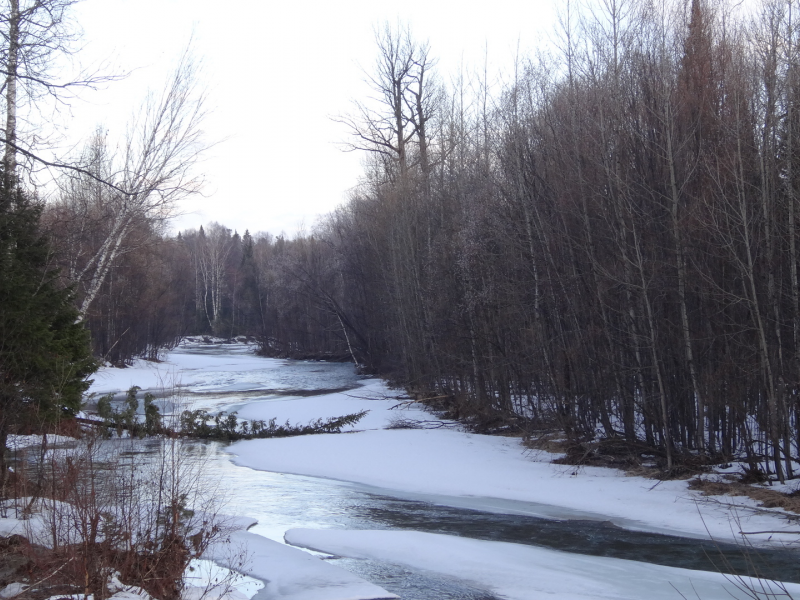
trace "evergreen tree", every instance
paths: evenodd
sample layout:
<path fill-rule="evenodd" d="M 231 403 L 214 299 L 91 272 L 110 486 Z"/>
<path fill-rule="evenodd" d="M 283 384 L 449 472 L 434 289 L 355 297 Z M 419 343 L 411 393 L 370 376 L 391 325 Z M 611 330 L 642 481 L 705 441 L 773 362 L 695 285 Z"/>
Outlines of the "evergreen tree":
<path fill-rule="evenodd" d="M 6 185 L 6 178 L 0 177 L 0 451 L 5 449 L 8 434 L 23 430 L 39 430 L 63 416 L 70 416 L 80 408 L 82 395 L 90 383 L 85 379 L 98 368 L 90 350 L 88 331 L 78 321 L 79 313 L 73 302 L 72 290 L 61 288 L 57 280 L 58 272 L 51 267 L 48 241 L 39 232 L 40 205 L 34 202 L 16 185 Z M 3 452 L 0 452 L 0 484 L 5 484 L 7 471 Z"/>
<path fill-rule="evenodd" d="M 247 229 L 242 239 L 242 252 L 240 268 L 240 294 L 239 305 L 240 314 L 238 326 L 241 332 L 249 335 L 253 335 L 262 332 L 261 313 L 261 307 L 259 293 L 258 270 L 254 255 L 254 240 Z"/>

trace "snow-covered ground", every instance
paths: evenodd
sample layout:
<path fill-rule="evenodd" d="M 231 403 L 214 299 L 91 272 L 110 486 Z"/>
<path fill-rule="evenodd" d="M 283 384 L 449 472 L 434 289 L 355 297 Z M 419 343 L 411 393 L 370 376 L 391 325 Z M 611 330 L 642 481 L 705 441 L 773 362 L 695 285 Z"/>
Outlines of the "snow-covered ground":
<path fill-rule="evenodd" d="M 477 435 L 450 429 L 387 429 L 395 420 L 431 420 L 430 416 L 414 406 L 398 406 L 397 394 L 378 379 L 366 379 L 358 389 L 309 397 L 251 398 L 238 406 L 240 418 L 288 421 L 295 423 L 369 410 L 368 416 L 345 434 L 244 441 L 231 446 L 235 462 L 254 469 L 336 479 L 368 485 L 408 497 L 421 493 L 442 503 L 501 511 L 525 512 L 551 517 L 607 520 L 626 528 L 721 540 L 737 540 L 739 530 L 771 532 L 748 537 L 753 544 L 792 543 L 799 538 L 780 510 L 754 510 L 755 502 L 742 497 L 711 503 L 688 489 L 686 481 L 654 481 L 610 469 L 553 465 L 551 454 L 526 450 L 518 439 Z M 525 599 L 543 594 L 560 599 L 613 598 L 681 598 L 673 584 L 688 597 L 728 598 L 721 576 L 613 559 L 593 558 L 516 545 L 410 532 L 292 531 L 286 536 L 289 542 L 344 556 L 368 557 L 465 578 L 506 597 Z M 140 363 L 129 369 L 102 369 L 90 391 L 101 393 L 124 390 L 131 385 L 158 390 L 168 381 L 207 390 L 279 388 L 268 381 L 272 371 L 277 378 L 284 362 L 247 355 L 239 348 L 228 354 L 201 355 L 186 350 L 170 353 L 163 364 Z M 322 599 L 391 597 L 375 595 L 358 580 L 302 587 L 297 582 L 310 582 L 299 562 L 286 558 L 272 544 L 252 534 L 237 534 L 264 564 L 247 572 L 272 582 L 268 598 Z M 280 565 L 280 577 L 268 564 Z M 791 589 L 800 599 L 800 587 Z"/>

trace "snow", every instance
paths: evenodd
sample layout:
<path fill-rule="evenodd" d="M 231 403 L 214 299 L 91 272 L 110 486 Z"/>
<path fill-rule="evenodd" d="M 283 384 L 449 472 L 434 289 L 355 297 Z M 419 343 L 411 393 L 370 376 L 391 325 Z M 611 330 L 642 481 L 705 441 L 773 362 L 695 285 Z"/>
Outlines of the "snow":
<path fill-rule="evenodd" d="M 264 588 L 264 582 L 226 568 L 206 559 L 191 559 L 189 566 L 184 575 L 184 587 L 181 594 L 182 600 L 249 600 L 260 590 Z"/>
<path fill-rule="evenodd" d="M 0 598 L 6 599 L 11 598 L 20 594 L 30 586 L 20 583 L 11 583 L 3 588 L 0 592 Z"/>
<path fill-rule="evenodd" d="M 356 387 L 358 379 L 352 368 L 342 364 L 309 361 L 296 363 L 305 367 L 298 375 L 297 370 L 285 370 L 286 360 L 255 356 L 253 347 L 245 344 L 224 344 L 209 346 L 187 344 L 168 353 L 165 360 L 161 362 L 137 360 L 131 366 L 124 368 L 103 367 L 94 374 L 89 393 L 97 395 L 124 392 L 135 385 L 146 391 L 169 394 L 180 389 L 189 389 L 196 394 L 205 394 L 235 392 L 262 392 L 265 397 L 281 391 L 312 389 L 322 382 L 330 388 Z"/>
<path fill-rule="evenodd" d="M 371 600 L 397 598 L 399 597 L 345 570 L 326 563 L 320 559 L 305 552 L 248 532 L 239 531 L 231 535 L 229 544 L 216 544 L 205 555 L 223 565 L 264 581 L 266 585 L 264 595 L 271 600 Z M 240 562 L 241 554 L 237 551 L 237 547 L 247 548 L 244 562 Z"/>
<path fill-rule="evenodd" d="M 181 593 L 181 600 L 248 600 L 251 598 L 235 589 L 230 589 L 226 586 L 198 587 L 200 586 L 186 586 Z"/>
<path fill-rule="evenodd" d="M 373 600 L 397 598 L 397 596 L 347 571 L 326 563 L 317 557 L 247 531 L 256 522 L 248 517 L 225 517 L 224 522 L 230 533 L 225 538 L 213 544 L 205 552 L 202 558 L 247 576 L 248 581 L 234 581 L 232 593 L 226 593 L 229 586 L 218 586 L 225 600 L 242 600 L 251 596 L 256 592 L 270 600 Z M 208 586 L 196 585 L 186 590 L 182 600 L 200 600 L 199 596 L 209 600 L 215 600 L 212 587 L 211 597 L 201 594 Z M 213 575 L 200 573 L 200 579 L 213 580 Z M 255 579 L 264 582 L 255 587 L 251 584 Z"/>
<path fill-rule="evenodd" d="M 155 362 L 138 359 L 131 366 L 124 368 L 114 368 L 104 367 L 94 374 L 89 393 L 100 394 L 123 392 L 135 385 L 145 390 L 170 390 L 174 387 L 186 386 L 201 387 L 211 384 L 224 385 L 226 374 L 279 369 L 282 361 L 270 361 L 252 354 L 252 349 L 245 346 L 232 345 L 234 353 L 227 355 L 210 354 L 206 355 L 189 352 L 174 351 L 169 354 L 169 361 Z"/>
<path fill-rule="evenodd" d="M 68 527 L 58 526 L 54 527 L 51 518 L 53 514 L 58 514 L 67 519 L 74 514 L 75 508 L 69 504 L 55 500 L 27 497 L 18 498 L 16 509 L 11 501 L 4 501 L 2 510 L 8 515 L 16 515 L 26 510 L 31 512 L 30 517 L 22 519 L 11 516 L 0 518 L 0 537 L 8 537 L 12 535 L 18 535 L 26 538 L 34 543 L 47 548 L 53 548 L 54 535 L 59 545 L 63 545 L 75 542 L 75 531 Z"/>
<path fill-rule="evenodd" d="M 375 379 L 362 380 L 362 385 L 358 389 L 345 392 L 308 397 L 286 397 L 276 400 L 258 401 L 249 403 L 238 410 L 238 417 L 247 420 L 268 420 L 274 417 L 279 424 L 288 421 L 293 424 L 304 424 L 319 418 L 325 419 L 355 413 L 365 410 L 369 413 L 355 424 L 351 426 L 343 427 L 342 431 L 367 430 L 380 430 L 399 417 L 431 420 L 431 416 L 418 408 L 399 410 L 394 408 L 401 402 L 394 397 L 398 394 L 389 390 L 381 380 Z"/>
<path fill-rule="evenodd" d="M 41 525 L 41 522 L 37 520 L 35 521 L 18 519 L 10 517 L 8 518 L 0 518 L 0 537 L 9 537 L 13 535 L 19 535 L 25 537 L 29 534 L 32 528 L 40 529 Z"/>
<path fill-rule="evenodd" d="M 155 600 L 142 588 L 134 586 L 128 586 L 108 596 L 108 600 Z M 94 600 L 94 594 L 88 594 L 78 594 L 56 595 L 49 598 L 46 600 Z M 240 600 L 238 599 L 230 599 L 233 600 Z"/>
<path fill-rule="evenodd" d="M 618 559 L 570 554 L 542 548 L 508 543 L 476 540 L 445 535 L 410 531 L 361 531 L 292 529 L 285 534 L 288 543 L 340 556 L 379 560 L 422 570 L 430 570 L 466 581 L 510 600 L 527 600 L 540 597 L 559 600 L 678 600 L 682 597 L 706 600 L 742 600 L 753 597 L 736 585 L 739 580 L 716 573 L 689 570 Z M 800 598 L 800 584 L 786 584 L 785 589 L 796 598 Z M 759 589 L 762 583 L 747 581 Z M 774 583 L 773 592 L 782 591 Z"/>
<path fill-rule="evenodd" d="M 370 600 L 398 598 L 392 594 L 347 571 L 331 565 L 308 553 L 242 530 L 251 526 L 256 522 L 250 517 L 220 517 L 226 528 L 241 530 L 232 531 L 225 539 L 212 545 L 203 556 L 249 577 L 244 580 L 236 578 L 213 585 L 217 580 L 214 573 L 204 573 L 197 567 L 202 566 L 195 560 L 195 572 L 191 574 L 195 585 L 187 585 L 182 600 L 247 600 L 263 587 L 269 600 Z M 51 548 L 46 518 L 37 513 L 29 519 L 0 518 L 0 536 L 18 534 Z M 109 582 L 109 590 L 115 600 L 152 600 L 142 589 L 122 584 L 117 578 L 112 576 Z M 19 586 L 15 584 L 0 591 L 0 599 L 18 594 Z M 72 600 L 92 600 L 82 594 L 71 596 Z"/>

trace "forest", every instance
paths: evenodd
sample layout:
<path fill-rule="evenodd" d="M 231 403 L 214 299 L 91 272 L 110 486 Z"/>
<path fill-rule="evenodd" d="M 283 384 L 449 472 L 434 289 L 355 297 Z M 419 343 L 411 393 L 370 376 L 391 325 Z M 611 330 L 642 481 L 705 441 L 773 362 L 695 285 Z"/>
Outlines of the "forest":
<path fill-rule="evenodd" d="M 0 583 L 45 582 L 53 594 L 84 593 L 102 599 L 132 584 L 163 600 L 184 598 L 187 568 L 235 531 L 220 510 L 223 493 L 203 474 L 205 456 L 183 444 L 191 439 L 233 441 L 340 432 L 366 416 L 367 410 L 300 423 L 200 409 L 178 412 L 181 383 L 96 396 L 88 394 L 93 374 L 160 362 L 183 338 L 250 342 L 261 356 L 353 363 L 359 374 L 379 376 L 403 394 L 391 399 L 407 407 L 418 402 L 445 421 L 395 418 L 386 429 L 457 427 L 473 432 L 521 437 L 527 448 L 558 448 L 560 462 L 638 468 L 657 478 L 680 478 L 733 462 L 742 464 L 741 483 L 784 483 L 800 474 L 800 0 L 563 0 L 552 40 L 530 55 L 518 54 L 510 72 L 492 73 L 487 67 L 450 74 L 439 68 L 435 46 L 401 23 L 376 25 L 373 63 L 363 72 L 371 90 L 334 119 L 340 128 L 342 149 L 362 156 L 363 174 L 337 208 L 300 232 L 235 231 L 219 221 L 177 231 L 178 204 L 204 191 L 203 157 L 213 145 L 202 131 L 210 109 L 198 62 L 187 48 L 164 83 L 149 92 L 120 137 L 99 126 L 77 151 L 59 156 L 42 131 L 74 98 L 123 76 L 62 69 L 79 50 L 70 12 L 77 0 L 0 0 L 0 450 L 0 520 L 27 522 L 29 539 L 3 531 L 0 542 Z M 243 550 L 226 558 L 235 572 L 247 559 Z M 151 451 L 134 450 L 144 437 Z"/>
<path fill-rule="evenodd" d="M 753 477 L 793 478 L 800 449 L 800 288 L 798 259 L 800 195 L 800 38 L 797 0 L 766 0 L 751 11 L 734 11 L 723 1 L 665 2 L 602 0 L 587 8 L 564 2 L 553 46 L 533 56 L 520 56 L 511 75 L 439 73 L 434 45 L 417 40 L 408 27 L 385 25 L 376 30 L 376 59 L 367 75 L 375 98 L 355 101 L 350 113 L 338 117 L 347 149 L 364 154 L 364 175 L 345 202 L 308 231 L 293 235 L 232 231 L 220 222 L 173 234 L 167 217 L 174 197 L 193 191 L 192 167 L 202 108 L 193 93 L 190 63 L 181 66 L 161 99 L 145 110 L 140 138 L 133 136 L 121 154 L 112 151 L 102 130 L 90 138 L 77 167 L 63 172 L 56 195 L 43 204 L 40 225 L 52 246 L 62 285 L 71 286 L 96 357 L 119 366 L 140 356 L 152 360 L 187 334 L 254 338 L 265 355 L 354 361 L 363 372 L 381 375 L 483 431 L 510 429 L 531 437 L 548 428 L 561 430 L 580 455 L 588 442 L 653 454 L 667 473 L 697 460 L 745 457 Z"/>

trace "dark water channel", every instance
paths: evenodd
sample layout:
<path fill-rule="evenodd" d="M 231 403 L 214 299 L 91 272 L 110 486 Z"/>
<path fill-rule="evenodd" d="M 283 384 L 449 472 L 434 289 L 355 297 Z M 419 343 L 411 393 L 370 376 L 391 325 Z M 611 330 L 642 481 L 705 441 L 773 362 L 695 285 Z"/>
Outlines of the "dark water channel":
<path fill-rule="evenodd" d="M 259 522 L 251 531 L 282 542 L 284 531 L 293 528 L 321 528 L 413 530 L 543 547 L 568 552 L 640 561 L 675 567 L 751 575 L 800 583 L 800 554 L 792 550 L 744 550 L 734 545 L 622 529 L 606 521 L 585 519 L 559 520 L 528 516 L 524 511 L 480 510 L 458 507 L 460 501 L 454 498 L 450 507 L 447 498 L 409 499 L 395 496 L 392 492 L 332 480 L 260 471 L 233 465 L 224 443 L 198 443 L 190 444 L 193 452 L 207 460 L 206 470 L 226 491 L 228 500 L 225 512 L 257 518 Z M 332 558 L 331 561 L 408 600 L 492 600 L 495 596 L 456 580 L 375 561 Z M 303 390 L 305 396 L 317 390 L 347 387 L 355 382 L 350 366 L 331 364 L 323 366 L 286 361 L 276 372 L 281 384 L 274 385 L 276 396 L 282 389 Z M 213 396 L 209 408 L 213 411 L 246 404 L 250 395 L 246 390 L 266 387 L 249 374 L 240 382 L 233 373 L 227 373 L 227 384 L 219 387 L 219 380 L 206 386 L 188 387 L 187 392 L 197 396 L 207 393 Z"/>

